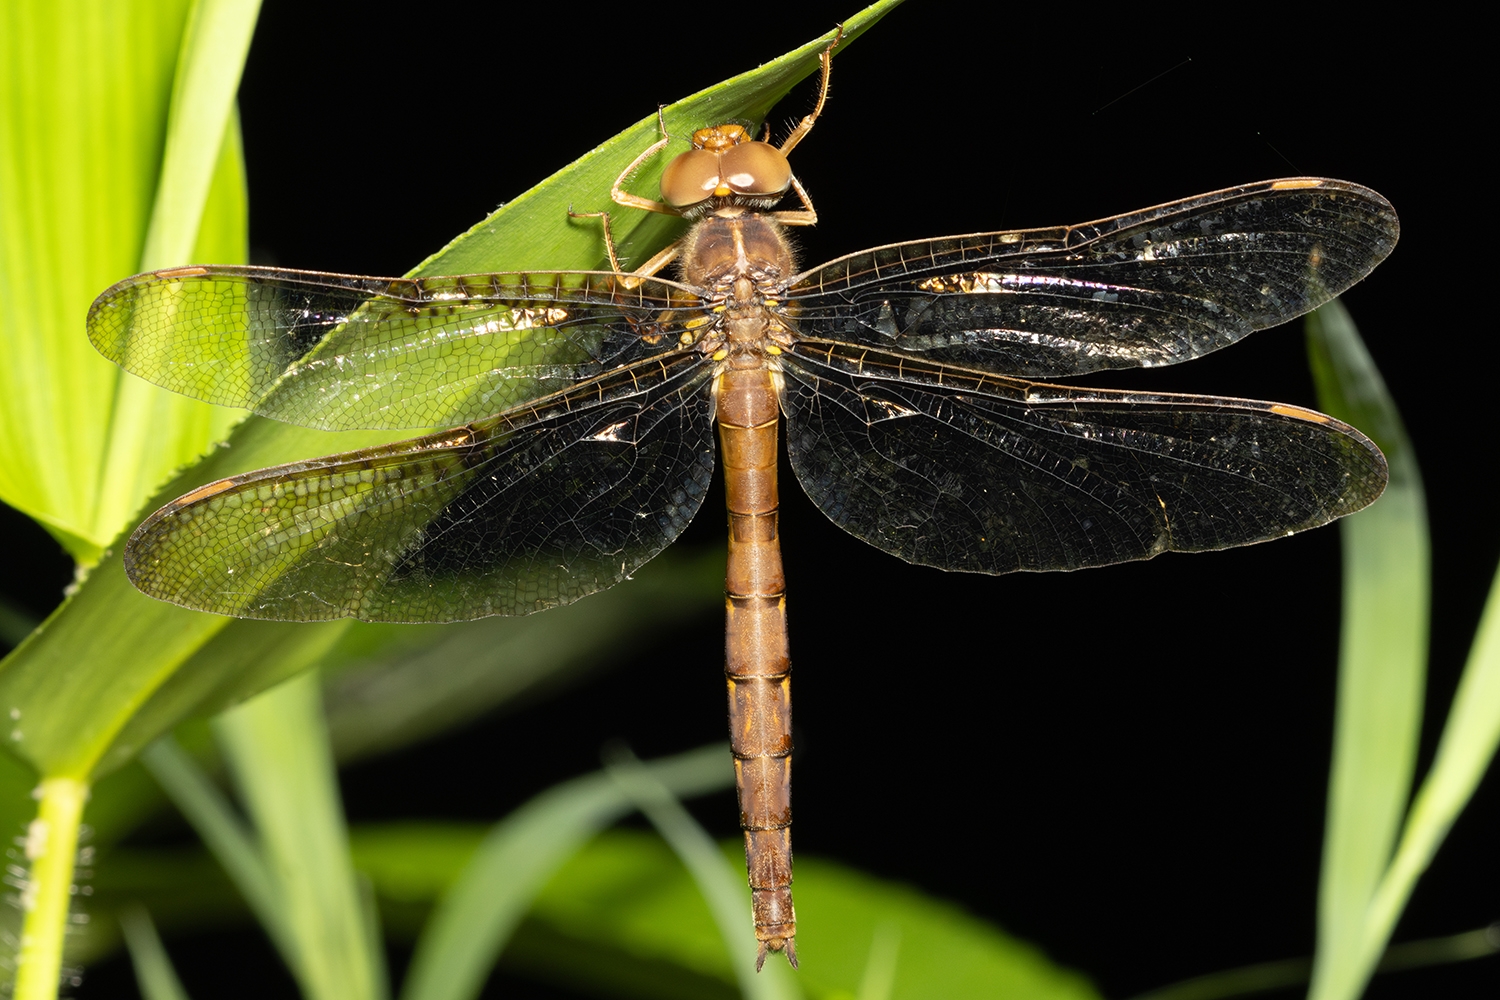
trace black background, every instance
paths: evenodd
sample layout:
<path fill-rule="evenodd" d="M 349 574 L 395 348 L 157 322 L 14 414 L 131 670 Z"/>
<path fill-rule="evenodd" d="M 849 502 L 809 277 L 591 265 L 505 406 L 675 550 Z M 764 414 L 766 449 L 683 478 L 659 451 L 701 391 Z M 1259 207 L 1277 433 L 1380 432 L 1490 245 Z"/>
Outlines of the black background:
<path fill-rule="evenodd" d="M 1311 953 L 1334 692 L 1339 586 L 1338 533 L 1332 528 L 1257 547 L 1073 574 L 971 577 L 909 567 L 838 532 L 786 481 L 782 522 L 797 686 L 797 846 L 954 900 L 1088 974 L 1112 997 L 1240 964 Z M 823 221 L 798 235 L 807 264 L 883 242 L 954 233 L 1079 222 L 1255 179 L 1302 174 L 1347 178 L 1381 190 L 1401 213 L 1404 236 L 1390 261 L 1345 297 L 1406 418 L 1428 485 L 1434 552 L 1432 668 L 1421 767 L 1426 768 L 1500 551 L 1492 478 L 1493 251 L 1485 251 L 1490 172 L 1480 177 L 1482 71 L 1461 26 L 1379 21 L 1288 5 L 1228 19 L 1128 4 L 1102 15 L 1056 4 L 998 6 L 909 2 L 836 60 L 829 110 L 792 160 Z M 655 108 L 777 55 L 832 27 L 854 4 L 801 3 L 793 15 L 735 25 L 721 7 L 674 3 L 620 6 L 610 13 L 437 2 L 383 16 L 368 4 L 267 2 L 242 88 L 254 252 L 262 263 L 357 273 L 399 274 L 508 199 Z M 553 782 L 597 767 L 599 745 L 618 736 L 649 757 L 725 738 L 718 608 L 706 607 L 700 627 L 664 636 L 623 670 L 414 752 L 355 768 L 344 782 L 352 821 L 411 815 L 492 819 Z M 1495 839 L 1500 813 L 1493 776 L 1455 827 L 1397 929 L 1398 941 L 1472 930 L 1498 917 Z M 1315 404 L 1295 324 L 1176 370 L 1154 371 L 1130 385 Z M 1492 996 L 1500 971 L 1493 961 L 1382 977 L 1370 997 Z M 194 974 L 192 946 L 173 948 L 196 996 L 266 995 L 288 989 L 285 978 L 219 963 Z M 680 544 L 723 546 L 717 494 Z M 695 813 L 718 835 L 734 834 L 731 795 L 695 803 Z M 811 83 L 779 107 L 773 122 L 791 121 L 811 107 Z M 108 996 L 123 970 L 104 968 L 79 996 Z M 514 982 L 521 996 L 570 996 Z"/>

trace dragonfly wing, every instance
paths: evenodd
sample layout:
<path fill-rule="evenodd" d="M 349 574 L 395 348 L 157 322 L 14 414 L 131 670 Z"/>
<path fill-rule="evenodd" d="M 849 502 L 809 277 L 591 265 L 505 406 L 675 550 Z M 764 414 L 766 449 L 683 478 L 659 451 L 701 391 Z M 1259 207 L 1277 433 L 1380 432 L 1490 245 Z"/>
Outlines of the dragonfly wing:
<path fill-rule="evenodd" d="M 818 508 L 851 534 L 908 562 L 950 570 L 990 573 L 1075 569 L 1150 558 L 1163 552 L 1213 550 L 1263 541 L 1321 525 L 1369 504 L 1383 491 L 1387 475 L 1384 457 L 1360 432 L 1323 414 L 1279 404 L 1209 397 L 1094 390 L 946 372 L 942 383 L 910 381 L 909 361 L 861 354 L 807 353 L 801 345 L 783 359 L 788 454 L 799 480 Z"/>
<path fill-rule="evenodd" d="M 520 273 L 413 279 L 374 278 L 268 268 L 219 266 L 181 268 L 138 275 L 110 287 L 93 303 L 88 316 L 89 337 L 104 356 L 144 379 L 177 392 L 222 405 L 245 408 L 282 421 L 322 429 L 392 429 L 448 426 L 477 420 L 636 361 L 680 350 L 686 322 L 702 315 L 695 298 L 673 283 L 652 279 L 626 290 L 611 275 L 592 272 Z"/>
<path fill-rule="evenodd" d="M 1310 311 L 1358 282 L 1392 251 L 1400 229 L 1393 209 L 1379 194 L 1349 182 L 1303 178 L 1240 186 L 1088 224 L 1051 229 L 981 234 L 892 245 L 841 258 L 794 279 L 787 297 L 795 302 L 797 334 L 803 339 L 857 344 L 922 360 L 1003 374 L 1051 378 L 1110 368 L 1165 365 L 1195 358 Z"/>
<path fill-rule="evenodd" d="M 261 471 L 207 485 L 163 508 L 140 526 L 128 542 L 125 567 L 133 583 L 148 595 L 196 609 L 247 618 L 306 621 L 353 617 L 371 621 L 456 621 L 498 614 L 524 614 L 567 603 L 620 582 L 677 537 L 700 506 L 713 474 L 713 397 L 707 390 L 713 364 L 685 354 L 668 363 L 647 362 L 526 407 L 416 440 Z"/>

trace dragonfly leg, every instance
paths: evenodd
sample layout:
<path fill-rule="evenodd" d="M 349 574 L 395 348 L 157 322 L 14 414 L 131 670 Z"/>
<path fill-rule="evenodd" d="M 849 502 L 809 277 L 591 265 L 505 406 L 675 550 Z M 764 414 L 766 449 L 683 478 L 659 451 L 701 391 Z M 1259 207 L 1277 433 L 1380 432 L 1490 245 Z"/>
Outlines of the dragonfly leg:
<path fill-rule="evenodd" d="M 617 275 L 622 275 L 623 271 L 618 258 L 614 239 L 612 235 L 610 213 L 606 211 L 588 212 L 575 212 L 570 204 L 568 211 L 568 216 L 573 219 L 594 218 L 600 218 L 603 237 L 611 270 Z"/>
<path fill-rule="evenodd" d="M 843 25 L 840 24 L 833 39 L 820 56 L 822 70 L 818 100 L 812 112 L 804 117 L 783 142 L 779 150 L 784 154 L 788 154 L 811 130 L 823 110 L 828 94 L 832 54 L 843 39 Z"/>
<path fill-rule="evenodd" d="M 620 206 L 675 216 L 682 214 L 679 210 L 662 202 L 636 195 L 625 190 L 624 185 L 646 161 L 661 150 L 669 143 L 671 138 L 666 128 L 662 108 L 658 107 L 658 120 L 661 138 L 636 157 L 617 177 L 611 189 L 611 199 Z"/>
<path fill-rule="evenodd" d="M 797 178 L 793 177 L 791 181 L 791 186 L 804 206 L 804 210 L 793 210 L 772 212 L 767 215 L 784 225 L 798 226 L 807 225 L 816 225 L 818 218 L 817 213 L 806 191 Z"/>

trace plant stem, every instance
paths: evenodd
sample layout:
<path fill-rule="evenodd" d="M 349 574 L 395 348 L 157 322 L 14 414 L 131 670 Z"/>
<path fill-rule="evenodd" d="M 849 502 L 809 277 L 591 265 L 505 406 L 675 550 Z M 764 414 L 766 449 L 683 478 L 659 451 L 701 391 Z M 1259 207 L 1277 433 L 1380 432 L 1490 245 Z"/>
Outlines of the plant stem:
<path fill-rule="evenodd" d="M 71 897 L 81 815 L 88 796 L 88 784 L 75 778 L 51 778 L 43 780 L 36 793 L 40 800 L 38 815 L 29 826 L 24 849 L 31 868 L 22 893 L 23 925 L 18 953 L 14 1000 L 52 1000 L 57 996 Z"/>

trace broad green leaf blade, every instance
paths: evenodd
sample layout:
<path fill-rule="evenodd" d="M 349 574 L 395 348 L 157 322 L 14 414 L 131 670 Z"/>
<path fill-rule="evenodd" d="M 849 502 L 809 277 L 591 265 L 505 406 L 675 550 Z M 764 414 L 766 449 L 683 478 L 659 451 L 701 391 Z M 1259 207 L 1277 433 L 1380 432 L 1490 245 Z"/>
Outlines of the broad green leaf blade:
<path fill-rule="evenodd" d="M 1378 503 L 1340 522 L 1344 545 L 1343 608 L 1337 715 L 1319 901 L 1319 941 L 1311 996 L 1328 1000 L 1359 995 L 1380 953 L 1366 954 L 1368 908 L 1391 856 L 1410 791 L 1421 722 L 1428 634 L 1429 586 L 1429 544 L 1423 487 L 1412 446 L 1396 409 L 1346 310 L 1336 301 L 1307 317 L 1309 348 L 1322 408 L 1365 431 L 1385 452 L 1391 473 L 1388 487 Z"/>
<path fill-rule="evenodd" d="M 107 4 L 54 4 L 25 0 L 0 9 L 0 228 L 0 347 L 8 361 L 0 371 L 0 498 L 41 521 L 78 560 L 89 564 L 123 525 L 123 512 L 134 508 L 174 465 L 198 454 L 227 424 L 201 405 L 163 398 L 150 407 L 175 423 L 153 426 L 154 448 L 143 453 L 148 469 L 115 469 L 116 481 L 101 478 L 108 463 L 120 374 L 80 342 L 86 306 L 100 289 L 138 266 L 159 179 L 168 113 L 189 7 L 185 0 Z M 201 208 L 211 178 L 214 197 L 242 206 L 244 197 L 237 136 L 226 143 L 227 104 L 216 131 L 186 137 L 204 148 L 195 189 L 201 215 L 221 229 L 205 234 L 204 248 L 235 247 L 227 263 L 244 256 L 244 213 Z M 239 79 L 237 62 L 211 59 L 211 74 Z M 175 421 L 180 417 L 198 436 L 191 446 L 181 445 Z M 200 47 L 188 38 L 186 52 Z"/>
<path fill-rule="evenodd" d="M 127 718 L 94 769 L 96 775 L 111 773 L 186 714 L 207 715 L 226 709 L 316 663 L 324 665 L 326 710 L 335 754 L 340 763 L 403 746 L 468 722 L 561 673 L 602 668 L 630 654 L 637 641 L 694 616 L 714 612 L 722 588 L 723 552 L 712 550 L 688 555 L 670 550 L 622 586 L 534 619 L 496 618 L 443 626 L 381 626 L 345 621 L 292 626 L 262 622 L 237 622 L 214 635 Z"/>
<path fill-rule="evenodd" d="M 696 885 L 669 848 L 650 834 L 620 829 L 603 835 L 578 854 L 548 884 L 505 960 L 508 966 L 546 980 L 605 995 L 640 998 L 735 996 L 736 976 L 713 919 Z M 1051 962 L 1039 949 L 963 912 L 960 908 L 812 855 L 799 854 L 796 890 L 801 968 L 793 975 L 799 987 L 811 1000 L 850 1000 L 866 979 L 873 947 L 882 942 L 899 941 L 889 993 L 891 1000 L 960 997 L 1024 997 L 1030 1000 L 1098 1000 L 1099 995 L 1082 975 Z M 743 844 L 729 841 L 720 847 L 727 865 L 738 867 L 743 861 Z"/>
<path fill-rule="evenodd" d="M 230 622 L 226 619 L 195 614 L 145 598 L 129 584 L 117 554 L 99 564 L 75 594 L 0 664 L 0 708 L 13 720 L 5 735 L 7 749 L 44 775 L 91 776 L 118 734 L 145 700 L 206 640 Z"/>
<path fill-rule="evenodd" d="M 622 748 L 607 759 L 609 775 L 648 819 L 676 854 L 707 903 L 726 951 L 732 956 L 732 967 L 744 1000 L 778 1000 L 802 996 L 782 955 L 768 955 L 769 965 L 757 968 L 757 942 L 753 932 L 749 889 L 738 864 L 728 864 L 706 831 L 693 819 L 664 785 L 654 779 L 633 755 Z"/>
<path fill-rule="evenodd" d="M 174 78 L 162 169 L 139 267 L 146 270 L 183 262 L 236 263 L 248 260 L 246 182 L 235 98 L 260 5 L 259 0 L 196 0 L 190 11 Z M 223 438 L 241 415 L 166 395 L 135 378 L 123 377 L 118 388 L 104 468 L 96 530 L 100 538 L 111 539 L 172 471 L 200 457 L 209 445 Z"/>
<path fill-rule="evenodd" d="M 556 787 L 530 801 L 493 828 L 442 899 L 419 939 L 401 996 L 405 1000 L 466 1000 L 478 996 L 491 967 L 540 889 L 564 862 L 601 830 L 633 809 L 631 801 L 607 774 L 593 774 Z M 715 745 L 645 765 L 653 776 L 676 795 L 690 796 L 725 787 L 732 781 L 727 746 Z M 372 851 L 362 850 L 358 856 L 360 866 L 382 887 L 381 861 Z"/>
<path fill-rule="evenodd" d="M 217 719 L 216 727 L 223 753 L 258 833 L 265 860 L 275 880 L 276 904 L 297 952 L 293 971 L 307 1000 L 380 1000 L 387 995 L 382 956 L 371 949 L 373 936 L 352 866 L 334 764 L 323 720 L 317 679 L 304 673 Z"/>
<path fill-rule="evenodd" d="M 148 912 L 142 907 L 136 906 L 122 910 L 119 915 L 121 928 L 134 965 L 138 987 L 144 1000 L 188 1000 L 188 996 L 177 976 Z"/>
<path fill-rule="evenodd" d="M 292 629 L 255 622 L 236 622 L 216 634 L 163 683 L 130 716 L 96 767 L 96 774 L 106 774 L 129 762 L 135 754 L 188 713 L 204 717 L 223 711 L 320 663 L 348 630 L 348 622 L 313 623 Z"/>
<path fill-rule="evenodd" d="M 636 124 L 596 148 L 462 234 L 410 272 L 414 276 L 453 275 L 495 270 L 581 269 L 608 268 L 599 220 L 569 218 L 569 208 L 582 212 L 611 209 L 613 231 L 626 268 L 643 262 L 683 230 L 682 220 L 658 214 L 623 210 L 609 202 L 609 191 L 617 176 L 637 155 L 661 138 L 656 113 L 648 113 Z M 675 141 L 637 172 L 627 189 L 654 198 L 660 172 L 674 155 L 685 150 L 692 130 L 729 121 L 762 122 L 774 105 L 819 68 L 820 55 L 834 38 L 832 31 L 787 54 L 661 109 L 667 129 Z M 899 0 L 883 0 L 854 15 L 844 23 L 838 53 L 898 5 Z"/>
<path fill-rule="evenodd" d="M 861 977 L 856 1000 L 891 1000 L 900 950 L 900 936 L 899 925 L 890 922 L 877 927 L 872 938 L 868 957 Z"/>
<path fill-rule="evenodd" d="M 244 418 L 240 412 L 202 404 L 160 390 L 133 376 L 122 375 L 114 403 L 97 515 L 97 535 L 108 540 L 132 525 L 133 517 L 174 471 L 200 458 L 213 443 L 224 439 L 233 425 Z M 246 183 L 238 116 L 233 114 L 225 134 L 207 205 L 200 209 L 202 225 L 190 259 L 214 262 L 236 262 L 246 259 L 247 217 Z"/>
<path fill-rule="evenodd" d="M 0 220 L 0 345 L 7 362 L 0 370 L 0 499 L 42 521 L 77 558 L 89 559 L 100 542 L 93 538 L 95 477 L 103 461 L 111 399 L 119 375 L 79 343 L 83 313 L 98 290 L 137 264 L 158 176 L 168 103 L 188 2 L 91 5 L 22 0 L 0 6 Z"/>
<path fill-rule="evenodd" d="M 35 636 L 0 665 L 0 709 L 22 713 L 25 737 L 11 740 L 12 748 L 44 773 L 89 773 L 98 766 L 132 716 L 181 665 L 223 627 L 230 630 L 219 645 L 231 649 L 243 624 L 195 614 L 141 597 L 124 583 L 118 546 Z M 649 140 L 627 149 L 625 141 L 609 143 L 585 157 L 588 172 L 569 166 L 510 204 L 426 264 L 448 270 L 483 271 L 522 267 L 581 268 L 598 264 L 602 253 L 597 231 L 547 244 L 532 241 L 520 219 L 540 220 L 541 232 L 567 232 L 566 204 L 585 207 L 585 198 L 608 198 L 609 184 Z M 155 495 L 157 504 L 214 479 L 264 466 L 393 441 L 400 435 L 316 432 L 251 418 L 234 430 L 229 448 L 216 451 Z M 814 71 L 824 40 L 798 51 L 805 56 L 775 61 L 684 102 L 682 112 L 703 121 L 750 117 L 798 78 Z M 171 726 L 170 712 L 161 714 L 156 723 L 137 732 L 111 765 Z M 895 4 L 885 3 L 863 11 L 846 24 L 846 42 L 870 26 Z M 240 664 L 210 657 L 195 668 L 229 678 Z M 191 707 L 173 704 L 180 719 Z M 640 183 L 650 185 L 650 168 Z"/>

